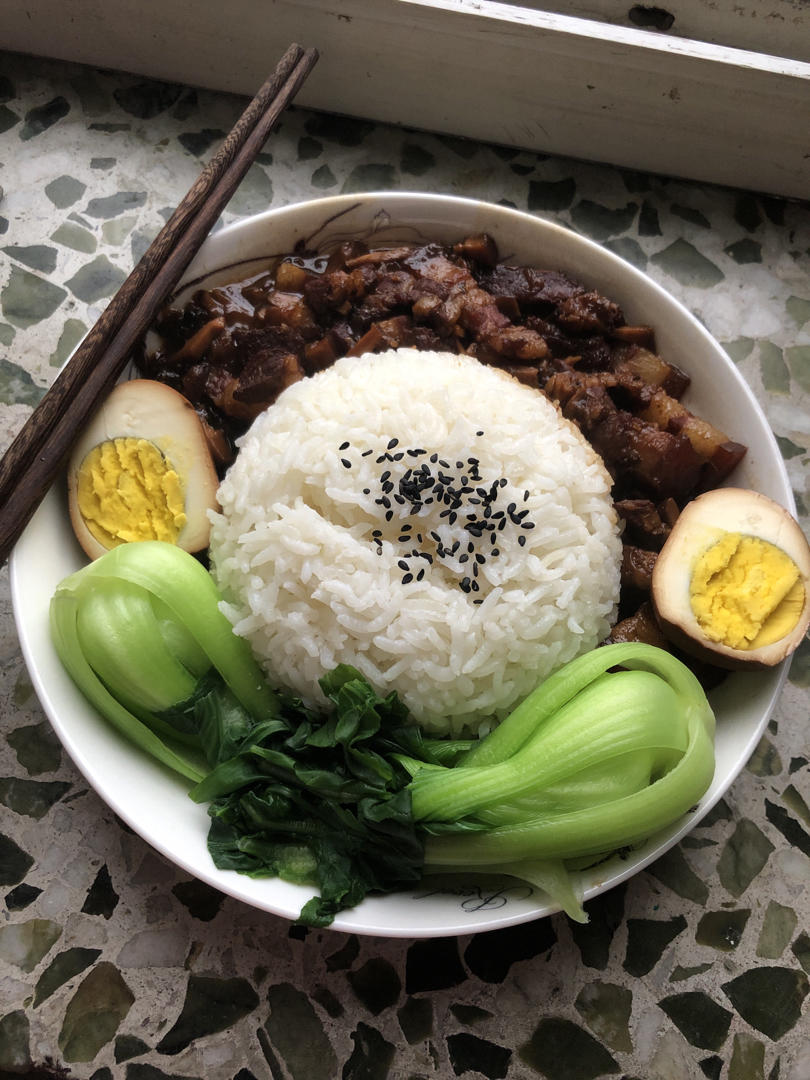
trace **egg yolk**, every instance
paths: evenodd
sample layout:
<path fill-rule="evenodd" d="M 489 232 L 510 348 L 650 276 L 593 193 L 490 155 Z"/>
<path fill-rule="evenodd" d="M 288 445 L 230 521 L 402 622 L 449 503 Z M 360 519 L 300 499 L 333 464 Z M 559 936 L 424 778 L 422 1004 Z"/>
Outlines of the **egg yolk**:
<path fill-rule="evenodd" d="M 804 588 L 797 565 L 784 551 L 764 539 L 737 533 L 728 533 L 697 558 L 690 584 L 691 606 L 700 627 L 709 639 L 735 649 L 748 650 L 771 644 L 781 639 L 796 625 L 804 606 Z"/>
<path fill-rule="evenodd" d="M 80 465 L 77 480 L 78 508 L 90 532 L 107 549 L 125 542 L 157 539 L 174 543 L 185 525 L 184 492 L 180 478 L 156 445 L 143 438 L 121 437 L 100 443 L 89 452 Z"/>

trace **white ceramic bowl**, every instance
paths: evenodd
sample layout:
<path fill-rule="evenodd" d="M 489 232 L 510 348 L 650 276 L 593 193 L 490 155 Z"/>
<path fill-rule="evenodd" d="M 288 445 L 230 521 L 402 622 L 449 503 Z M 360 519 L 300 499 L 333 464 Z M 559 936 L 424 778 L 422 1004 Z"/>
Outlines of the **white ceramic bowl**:
<path fill-rule="evenodd" d="M 562 270 L 621 304 L 629 321 L 654 326 L 659 353 L 690 373 L 693 381 L 685 400 L 695 411 L 750 448 L 733 478 L 735 485 L 754 488 L 794 511 L 791 489 L 776 443 L 756 400 L 720 346 L 681 304 L 638 270 L 597 245 L 556 224 L 500 206 L 438 195 L 370 193 L 335 197 L 272 210 L 223 229 L 209 238 L 184 277 L 188 283 L 213 274 L 220 280 L 236 280 L 252 268 L 243 264 L 287 253 L 299 243 L 322 251 L 345 238 L 360 236 L 375 244 L 428 239 L 451 241 L 482 230 L 495 236 L 502 259 Z M 10 563 L 13 603 L 20 640 L 36 692 L 61 741 L 79 769 L 104 800 L 134 831 L 184 870 L 224 892 L 258 908 L 293 920 L 310 894 L 306 889 L 276 880 L 258 880 L 214 868 L 206 847 L 207 813 L 188 799 L 182 781 L 145 757 L 122 739 L 89 707 L 61 667 L 48 636 L 48 604 L 58 582 L 85 562 L 69 524 L 63 485 L 54 486 L 17 544 Z M 432 883 L 401 893 L 371 898 L 335 919 L 334 930 L 386 936 L 421 937 L 466 934 L 524 922 L 556 911 L 542 893 L 513 880 L 491 881 L 461 875 L 449 886 Z M 641 870 L 683 837 L 727 790 L 757 745 L 785 677 L 784 665 L 774 671 L 732 674 L 711 698 L 717 716 L 716 773 L 711 787 L 696 810 L 625 857 L 614 857 L 582 875 L 585 899 L 594 897 Z"/>

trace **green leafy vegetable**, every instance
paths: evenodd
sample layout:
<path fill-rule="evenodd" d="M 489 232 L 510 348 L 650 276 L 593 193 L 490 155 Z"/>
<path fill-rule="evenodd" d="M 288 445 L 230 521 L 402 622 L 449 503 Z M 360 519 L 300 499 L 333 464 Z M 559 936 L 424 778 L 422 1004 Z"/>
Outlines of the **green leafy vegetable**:
<path fill-rule="evenodd" d="M 316 883 L 320 893 L 303 907 L 299 921 L 318 926 L 329 925 L 338 911 L 356 904 L 371 891 L 392 891 L 420 881 L 423 867 L 423 840 L 412 817 L 408 773 L 399 762 L 401 756 L 428 755 L 417 726 L 408 723 L 407 712 L 394 694 L 381 699 L 356 670 L 342 664 L 319 682 L 334 707 L 329 717 L 315 716 L 294 699 L 283 699 L 281 714 L 274 724 L 258 725 L 234 758 L 221 764 L 190 792 L 197 802 L 211 802 L 212 825 L 208 845 L 216 866 L 258 876 L 276 875 L 291 881 Z"/>
<path fill-rule="evenodd" d="M 699 683 L 690 670 L 667 652 L 638 642 L 604 646 L 567 664 L 529 695 L 492 733 L 479 740 L 425 740 L 394 693 L 381 698 L 356 670 L 343 664 L 320 681 L 331 708 L 322 715 L 268 688 L 248 648 L 219 609 L 219 593 L 201 563 L 172 545 L 152 541 L 119 546 L 61 583 L 51 603 L 53 641 L 66 668 L 94 706 L 130 740 L 192 782 L 191 799 L 208 805 L 211 821 L 208 846 L 216 867 L 314 885 L 319 893 L 301 910 L 300 921 L 323 927 L 370 892 L 396 890 L 417 882 L 425 871 L 493 871 L 522 878 L 547 891 L 572 918 L 585 918 L 569 869 L 636 843 L 680 819 L 705 793 L 714 773 L 714 716 Z"/>

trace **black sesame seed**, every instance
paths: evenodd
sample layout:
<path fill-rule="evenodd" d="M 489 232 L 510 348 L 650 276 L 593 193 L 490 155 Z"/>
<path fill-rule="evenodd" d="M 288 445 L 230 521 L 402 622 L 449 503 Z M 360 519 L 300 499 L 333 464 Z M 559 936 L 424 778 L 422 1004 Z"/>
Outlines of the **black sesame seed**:
<path fill-rule="evenodd" d="M 465 592 L 469 592 L 471 588 L 472 583 L 470 578 L 465 576 L 459 583 L 461 589 Z"/>
<path fill-rule="evenodd" d="M 352 463 L 347 459 L 342 457 L 341 462 L 341 463 L 346 469 L 350 469 Z"/>
<path fill-rule="evenodd" d="M 386 510 L 385 519 L 388 523 L 392 520 L 393 514 L 393 510 Z"/>
<path fill-rule="evenodd" d="M 535 528 L 535 524 L 532 522 L 521 522 L 521 528 L 526 530 L 530 530 Z"/>
<path fill-rule="evenodd" d="M 469 559 L 469 554 L 465 553 L 459 557 L 459 563 L 466 563 Z"/>
<path fill-rule="evenodd" d="M 510 516 L 514 515 L 517 507 L 515 502 L 511 502 L 507 507 L 507 512 Z"/>
<path fill-rule="evenodd" d="M 380 481 L 383 482 L 387 481 L 391 475 L 391 470 L 385 470 L 380 477 Z"/>
<path fill-rule="evenodd" d="M 387 445 L 387 450 L 390 450 L 397 446 L 399 442 L 398 438 L 391 438 Z"/>
<path fill-rule="evenodd" d="M 476 605 L 481 605 L 483 602 L 483 598 L 477 598 L 472 601 Z"/>
<path fill-rule="evenodd" d="M 473 580 L 471 583 L 471 588 L 473 592 L 478 592 L 479 590 L 479 585 L 477 581 Z"/>
<path fill-rule="evenodd" d="M 521 547 L 525 546 L 526 540 L 526 539 L 525 535 L 521 534 L 518 537 L 518 543 Z"/>
<path fill-rule="evenodd" d="M 405 457 L 404 452 L 398 452 L 392 456 L 392 460 L 395 461 L 400 461 Z"/>
<path fill-rule="evenodd" d="M 349 441 L 344 441 L 339 447 L 339 451 L 343 451 L 347 449 L 350 445 Z"/>
<path fill-rule="evenodd" d="M 410 583 L 414 580 L 414 575 L 411 573 L 405 573 L 402 578 L 402 584 L 406 585 Z"/>
<path fill-rule="evenodd" d="M 435 453 L 429 457 L 430 462 L 434 464 L 438 462 L 438 455 L 439 454 Z"/>
<path fill-rule="evenodd" d="M 530 493 L 528 489 L 524 491 L 523 498 L 523 502 L 528 501 L 530 494 Z"/>
<path fill-rule="evenodd" d="M 486 561 L 486 557 L 482 554 L 476 552 L 475 557 L 476 563 L 480 564 L 484 564 Z"/>
<path fill-rule="evenodd" d="M 421 569 L 420 569 L 416 577 L 417 582 L 418 581 L 422 581 L 425 575 L 425 569 L 423 568 Z"/>
<path fill-rule="evenodd" d="M 370 493 L 370 489 L 368 488 L 364 488 L 363 490 L 363 494 L 365 495 L 369 495 Z"/>
<path fill-rule="evenodd" d="M 362 452 L 364 453 L 360 456 L 365 457 L 369 456 L 373 453 L 373 449 L 370 448 Z"/>
<path fill-rule="evenodd" d="M 484 435 L 484 431 L 482 430 L 478 430 L 475 434 L 479 437 Z"/>
<path fill-rule="evenodd" d="M 508 481 L 505 477 L 501 477 L 503 478 L 500 478 L 499 483 L 500 487 L 502 488 L 506 486 Z"/>
<path fill-rule="evenodd" d="M 491 556 L 495 557 L 499 556 L 500 552 L 497 547 L 493 547 L 491 551 Z M 495 539 L 494 534 L 491 536 L 491 540 L 494 542 Z"/>

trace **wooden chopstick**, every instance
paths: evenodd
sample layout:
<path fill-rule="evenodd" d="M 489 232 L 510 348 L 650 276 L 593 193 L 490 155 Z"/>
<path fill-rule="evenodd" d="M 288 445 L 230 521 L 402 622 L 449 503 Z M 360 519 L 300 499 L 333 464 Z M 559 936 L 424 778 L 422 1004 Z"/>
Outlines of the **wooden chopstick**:
<path fill-rule="evenodd" d="M 317 51 L 292 44 L 232 129 L 216 155 L 212 158 L 26 422 L 0 462 L 0 566 L 4 561 L 57 475 L 76 437 L 123 370 L 136 342 L 143 335 L 215 223 L 285 109 L 318 59 Z"/>

